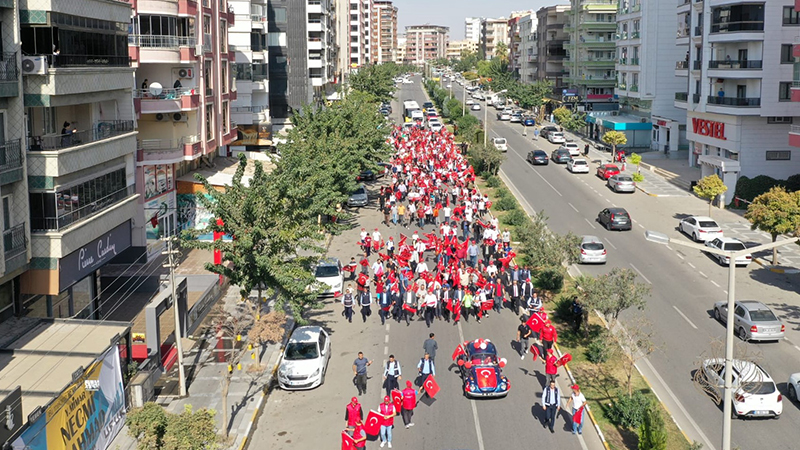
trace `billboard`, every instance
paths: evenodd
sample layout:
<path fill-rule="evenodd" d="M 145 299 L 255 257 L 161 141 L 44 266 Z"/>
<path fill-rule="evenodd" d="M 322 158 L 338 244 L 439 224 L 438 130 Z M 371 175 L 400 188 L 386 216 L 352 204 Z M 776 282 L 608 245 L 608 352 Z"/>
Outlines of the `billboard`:
<path fill-rule="evenodd" d="M 33 421 L 12 444 L 13 450 L 106 450 L 125 423 L 125 397 L 121 374 L 119 350 L 115 344 L 100 359 L 96 361 L 70 384 L 66 389 L 47 406 L 43 414 Z"/>

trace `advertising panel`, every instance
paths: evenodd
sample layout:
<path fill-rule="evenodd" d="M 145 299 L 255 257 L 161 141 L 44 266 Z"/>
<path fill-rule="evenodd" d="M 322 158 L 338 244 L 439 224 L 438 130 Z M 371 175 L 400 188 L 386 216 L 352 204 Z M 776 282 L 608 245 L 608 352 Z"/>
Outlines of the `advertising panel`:
<path fill-rule="evenodd" d="M 59 286 L 62 291 L 76 283 L 102 266 L 124 250 L 131 246 L 131 234 L 130 221 L 125 221 L 104 235 L 59 260 Z"/>

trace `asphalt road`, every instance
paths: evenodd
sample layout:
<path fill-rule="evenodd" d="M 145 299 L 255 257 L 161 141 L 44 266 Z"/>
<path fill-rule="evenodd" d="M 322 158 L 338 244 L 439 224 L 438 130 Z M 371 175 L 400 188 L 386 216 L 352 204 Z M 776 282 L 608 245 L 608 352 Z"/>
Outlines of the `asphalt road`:
<path fill-rule="evenodd" d="M 681 247 L 657 245 L 646 241 L 643 232 L 648 229 L 666 233 L 673 239 L 690 240 L 677 231 L 677 222 L 685 215 L 707 215 L 707 203 L 695 198 L 653 198 L 638 192 L 634 194 L 614 194 L 594 173 L 595 166 L 611 156 L 591 151 L 592 174 L 570 174 L 565 165 L 531 166 L 524 159 L 528 151 L 539 148 L 549 153 L 557 147 L 541 139 L 533 142 L 531 133 L 523 138 L 521 125 L 495 121 L 496 109 L 489 107 L 489 137 L 502 136 L 508 140 L 509 148 L 502 170 L 524 205 L 536 211 L 543 210 L 549 217 L 549 226 L 553 231 L 598 236 L 609 246 L 608 264 L 601 266 L 579 266 L 581 272 L 594 275 L 604 273 L 614 267 L 630 268 L 639 273 L 641 281 L 652 285 L 652 292 L 645 314 L 652 321 L 660 349 L 639 364 L 688 437 L 704 444 L 704 449 L 721 447 L 722 408 L 694 387 L 691 376 L 701 360 L 712 353 L 711 341 L 724 342 L 724 326 L 714 320 L 711 314 L 714 302 L 727 299 L 727 270 L 705 254 Z M 763 366 L 776 381 L 784 394 L 788 375 L 800 370 L 800 332 L 796 323 L 800 313 L 800 297 L 788 278 L 752 264 L 747 269 L 737 269 L 737 299 L 757 299 L 770 304 L 787 326 L 787 339 L 778 343 L 746 344 L 738 342 L 740 349 Z M 733 445 L 743 449 L 764 448 L 796 448 L 796 430 L 800 424 L 799 407 L 784 397 L 783 414 L 780 420 L 733 420 Z M 633 231 L 609 232 L 595 222 L 598 211 L 609 206 L 626 207 L 634 221 Z M 453 83 L 453 95 L 462 99 L 461 87 Z M 482 120 L 484 111 L 473 111 L 475 116 Z"/>

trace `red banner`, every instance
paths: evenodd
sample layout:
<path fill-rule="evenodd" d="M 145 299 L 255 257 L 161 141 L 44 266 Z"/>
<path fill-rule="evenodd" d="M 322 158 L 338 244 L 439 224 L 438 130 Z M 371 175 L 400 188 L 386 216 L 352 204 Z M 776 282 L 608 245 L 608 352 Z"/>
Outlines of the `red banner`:
<path fill-rule="evenodd" d="M 391 391 L 391 395 L 392 401 L 395 407 L 396 411 L 401 411 L 403 397 L 402 392 L 396 389 L 395 389 Z"/>
<path fill-rule="evenodd" d="M 433 375 L 429 375 L 423 384 L 425 391 L 429 397 L 434 398 L 437 393 L 439 392 L 440 388 Z"/>
<path fill-rule="evenodd" d="M 380 427 L 384 421 L 383 416 L 371 409 L 364 423 L 364 429 L 367 434 L 372 435 L 379 435 Z"/>
<path fill-rule="evenodd" d="M 355 445 L 355 441 L 352 437 L 348 435 L 346 431 L 342 431 L 341 436 L 342 434 L 342 440 L 341 449 L 344 450 L 357 450 L 356 446 Z"/>

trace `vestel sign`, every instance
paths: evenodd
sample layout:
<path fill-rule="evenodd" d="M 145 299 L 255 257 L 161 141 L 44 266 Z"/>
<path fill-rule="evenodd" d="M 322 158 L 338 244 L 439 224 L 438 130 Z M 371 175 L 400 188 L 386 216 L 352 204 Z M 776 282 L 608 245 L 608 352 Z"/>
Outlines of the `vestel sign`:
<path fill-rule="evenodd" d="M 726 140 L 725 133 L 725 123 L 719 122 L 696 118 L 692 118 L 693 133 L 700 135 L 706 136 L 722 140 Z"/>

